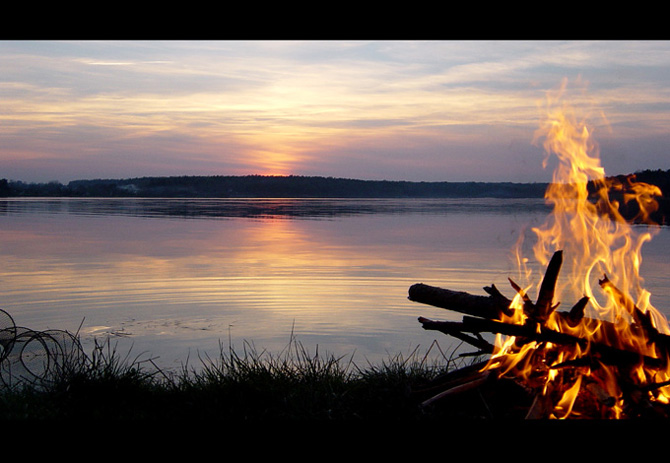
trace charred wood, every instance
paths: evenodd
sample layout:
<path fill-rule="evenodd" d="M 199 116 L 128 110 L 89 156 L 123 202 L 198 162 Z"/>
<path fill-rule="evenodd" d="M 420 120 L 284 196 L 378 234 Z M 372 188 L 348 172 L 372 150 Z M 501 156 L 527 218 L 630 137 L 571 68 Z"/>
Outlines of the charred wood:
<path fill-rule="evenodd" d="M 549 342 L 562 345 L 578 345 L 585 349 L 588 345 L 591 354 L 596 354 L 596 358 L 589 356 L 556 365 L 555 368 L 570 366 L 583 366 L 597 361 L 612 365 L 634 365 L 642 362 L 650 368 L 662 368 L 665 364 L 665 360 L 639 354 L 639 353 L 614 347 L 607 344 L 594 342 L 584 338 L 546 328 L 534 323 L 521 325 L 465 316 L 462 322 L 442 322 L 430 320 L 420 317 L 424 329 L 436 330 L 450 334 L 459 332 L 464 336 L 458 339 L 465 340 L 465 333 L 491 333 L 522 338 L 525 342 L 532 341 L 543 343 Z M 472 344 L 480 348 L 480 344 Z"/>
<path fill-rule="evenodd" d="M 494 376 L 491 371 L 484 371 L 470 377 L 465 381 L 452 385 L 439 393 L 422 402 L 421 406 L 425 407 L 430 405 L 439 400 L 478 388 L 488 381 L 490 377 Z"/>
<path fill-rule="evenodd" d="M 456 291 L 428 285 L 421 283 L 413 284 L 409 289 L 409 299 L 416 302 L 454 311 L 465 314 L 475 316 L 496 320 L 501 319 L 503 314 L 511 314 L 509 307 L 511 301 L 505 298 L 493 286 L 489 289 L 494 293 L 488 296 L 474 295 L 461 291 Z"/>
<path fill-rule="evenodd" d="M 504 319 L 504 314 L 510 314 L 511 308 L 503 306 L 508 300 L 494 286 L 487 288 L 488 296 L 473 295 L 466 292 L 449 290 L 420 283 L 410 287 L 408 299 L 418 302 L 488 320 L 500 322 Z M 589 299 L 585 297 L 577 302 L 569 312 L 555 312 L 558 321 L 572 327 L 581 322 L 588 330 L 598 334 L 601 353 L 609 359 L 609 354 L 604 346 L 616 343 L 619 335 L 617 327 L 611 322 L 584 317 L 584 311 Z M 559 343 L 563 340 L 584 345 L 588 341 L 543 328 L 541 337 L 532 332 L 542 323 L 536 322 L 523 325 L 514 324 L 494 325 L 501 330 L 498 334 L 521 336 L 530 339 Z M 630 330 L 646 336 L 650 343 L 655 343 L 661 357 L 666 358 L 670 350 L 670 336 L 660 333 L 653 325 L 648 314 L 643 313 L 633 305 L 631 309 L 635 323 L 628 326 Z M 484 327 L 483 322 L 465 321 L 471 325 L 467 326 L 453 322 L 437 322 L 420 317 L 425 329 L 439 330 L 449 334 L 459 333 L 458 338 L 484 351 L 491 349 L 479 339 L 468 337 L 464 333 L 470 333 L 474 323 L 480 323 L 478 327 Z M 645 356 L 645 363 L 660 368 L 660 360 Z M 601 280 L 614 291 L 619 291 L 607 280 Z M 626 352 L 611 345 L 613 352 Z M 483 329 L 478 332 L 497 332 Z M 623 355 L 627 358 L 632 357 L 633 353 Z M 614 358 L 620 356 L 615 353 Z"/>
<path fill-rule="evenodd" d="M 509 363 L 502 362 L 484 365 L 442 383 L 439 392 L 424 400 L 427 405 L 448 397 L 455 397 L 475 391 L 475 395 L 498 385 L 506 379 L 527 389 L 525 397 L 531 399 L 525 410 L 525 418 L 553 416 L 554 405 L 568 388 L 580 388 L 574 407 L 578 407 L 577 416 L 610 416 L 617 411 L 612 409 L 619 400 L 626 404 L 624 413 L 628 416 L 670 416 L 670 408 L 665 404 L 651 399 L 653 395 L 659 393 L 659 389 L 670 386 L 670 382 L 653 382 L 655 378 L 663 378 L 661 370 L 667 368 L 670 355 L 670 336 L 659 332 L 649 310 L 644 312 L 605 276 L 599 283 L 603 290 L 618 304 L 624 307 L 626 313 L 612 321 L 589 318 L 584 315 L 590 299 L 584 296 L 567 312 L 555 311 L 559 304 L 554 302 L 556 285 L 562 261 L 562 251 L 557 251 L 549 262 L 539 289 L 537 301 L 533 302 L 521 286 L 509 280 L 522 307 L 516 306 L 493 285 L 484 288 L 487 297 L 417 283 L 409 288 L 409 300 L 465 314 L 460 322 L 431 320 L 420 316 L 419 321 L 425 330 L 435 330 L 454 337 L 477 348 L 480 354 L 493 354 L 497 348 L 481 335 L 488 333 L 513 337 L 517 348 L 533 342 L 537 345 L 518 365 L 512 356 Z M 609 372 L 617 370 L 617 381 L 622 397 L 614 397 L 600 384 L 601 378 L 591 375 L 599 369 Z M 639 365 L 644 365 L 649 376 L 646 381 L 634 373 Z M 641 349 L 629 339 L 641 340 L 654 349 Z M 544 388 L 550 371 L 556 374 L 549 389 Z M 542 350 L 542 346 L 562 346 L 560 350 Z M 562 361 L 558 352 L 568 354 L 569 360 Z M 497 381 L 493 387 L 488 384 L 493 377 Z M 509 374 L 524 371 L 518 378 Z M 634 337 L 622 336 L 623 331 L 629 332 Z M 579 378 L 584 380 L 580 387 Z"/>
<path fill-rule="evenodd" d="M 584 317 L 585 309 L 589 301 L 589 297 L 584 296 L 577 302 L 565 316 L 565 318 L 569 326 L 574 327 L 578 325 L 582 321 Z"/>
<path fill-rule="evenodd" d="M 540 287 L 538 298 L 534 308 L 535 309 L 534 318 L 542 322 L 546 321 L 552 312 L 556 309 L 558 305 L 553 305 L 554 294 L 558 276 L 562 262 L 562 251 L 556 251 L 553 255 L 549 263 Z"/>
<path fill-rule="evenodd" d="M 648 340 L 649 344 L 654 343 L 660 354 L 666 359 L 670 354 L 670 335 L 660 333 L 654 325 L 650 312 L 644 312 L 638 308 L 634 302 L 608 279 L 607 275 L 604 275 L 602 280 L 599 281 L 600 286 L 605 290 L 610 292 L 619 304 L 625 307 L 632 317 L 635 322 L 643 331 Z"/>
<path fill-rule="evenodd" d="M 423 317 L 419 317 L 419 321 L 425 330 L 435 330 L 454 337 L 463 341 L 479 349 L 481 354 L 488 354 L 493 353 L 494 345 L 485 340 L 478 332 L 470 332 L 477 336 L 473 336 L 466 334 L 467 330 L 463 330 L 463 324 L 458 322 L 438 321 L 434 321 Z"/>

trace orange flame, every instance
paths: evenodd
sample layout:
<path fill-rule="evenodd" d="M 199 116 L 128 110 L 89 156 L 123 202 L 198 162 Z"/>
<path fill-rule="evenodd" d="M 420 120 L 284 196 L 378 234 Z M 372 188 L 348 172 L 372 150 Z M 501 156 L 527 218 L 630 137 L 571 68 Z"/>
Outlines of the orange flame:
<path fill-rule="evenodd" d="M 670 380 L 668 369 L 647 369 L 642 361 L 629 371 L 601 362 L 584 362 L 579 368 L 557 369 L 556 365 L 583 359 L 588 355 L 593 343 L 604 343 L 618 349 L 657 359 L 662 355 L 640 327 L 641 321 L 646 321 L 661 333 L 669 333 L 667 320 L 650 304 L 650 294 L 644 289 L 640 271 L 642 245 L 653 237 L 654 227 L 632 227 L 620 212 L 623 205 L 636 212 L 634 222 L 647 223 L 657 204 L 654 198 L 662 194 L 657 186 L 635 182 L 635 178 L 607 179 L 598 157 L 598 149 L 585 123 L 579 122 L 569 107 L 559 104 L 564 87 L 548 99 L 547 116 L 536 133 L 536 141 L 544 137 L 545 167 L 550 156 L 556 156 L 558 163 L 544 198 L 554 209 L 542 226 L 532 229 L 538 239 L 533 248 L 534 259 L 543 267 L 547 267 L 553 255 L 560 250 L 567 260 L 557 281 L 552 305 L 559 301 L 573 302 L 581 301 L 585 314 L 574 327 L 554 310 L 537 330 L 546 328 L 588 340 L 588 345 L 559 346 L 549 343 L 517 345 L 515 337 L 505 339 L 499 334 L 496 342 L 497 350 L 487 365 L 487 369 L 497 369 L 500 375 L 512 374 L 530 384 L 539 381 L 542 401 L 550 410 L 544 415 L 555 418 L 575 417 L 580 415 L 578 403 L 586 397 L 604 406 L 597 408 L 605 418 L 621 418 L 625 408 L 621 383 L 634 382 L 640 386 Z M 523 325 L 528 320 L 524 310 L 524 297 L 534 289 L 530 282 L 526 288 L 516 288 L 518 293 L 511 305 L 515 314 L 504 321 Z M 649 394 L 650 400 L 670 402 L 670 388 L 662 387 Z M 520 268 L 529 281 L 533 281 L 533 272 L 525 266 L 529 259 L 518 257 Z"/>

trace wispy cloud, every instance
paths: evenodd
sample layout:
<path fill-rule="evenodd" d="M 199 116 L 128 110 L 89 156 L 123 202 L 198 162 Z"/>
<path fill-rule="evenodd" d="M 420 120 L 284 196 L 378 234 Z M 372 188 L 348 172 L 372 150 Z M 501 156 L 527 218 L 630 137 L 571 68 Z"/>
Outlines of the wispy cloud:
<path fill-rule="evenodd" d="M 449 179 L 469 175 L 513 180 L 538 179 L 545 175 L 532 162 L 530 141 L 538 119 L 538 102 L 565 77 L 582 80 L 587 86 L 588 103 L 604 112 L 612 130 L 603 133 L 606 141 L 633 136 L 638 140 L 653 136 L 657 151 L 670 114 L 670 42 L 401 41 L 155 42 L 44 42 L 0 42 L 0 170 L 3 176 L 40 179 L 54 175 L 63 179 L 109 176 L 133 172 L 137 175 L 253 173 L 274 172 L 354 176 L 366 169 L 368 176 L 403 178 L 410 174 L 415 179 Z M 61 159 L 58 171 L 41 172 L 36 159 Z M 524 159 L 511 169 L 502 158 Z M 497 171 L 483 172 L 487 162 L 501 166 Z M 640 158 L 639 168 L 653 167 Z"/>

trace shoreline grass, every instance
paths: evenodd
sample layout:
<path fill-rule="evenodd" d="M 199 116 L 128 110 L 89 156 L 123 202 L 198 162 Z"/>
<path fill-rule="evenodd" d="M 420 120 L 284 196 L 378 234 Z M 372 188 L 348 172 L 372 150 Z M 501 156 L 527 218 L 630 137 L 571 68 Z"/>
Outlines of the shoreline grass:
<path fill-rule="evenodd" d="M 453 367 L 454 360 L 445 356 L 445 364 L 427 361 L 428 353 L 421 355 L 416 350 L 407 357 L 397 355 L 382 363 L 361 368 L 348 359 L 308 352 L 299 342 L 292 340 L 283 352 L 276 354 L 256 350 L 253 345 L 245 342 L 242 351 L 221 347 L 219 357 L 199 359 L 202 365 L 199 369 L 183 366 L 179 371 L 163 372 L 150 361 L 142 361 L 121 355 L 110 342 L 96 345 L 91 355 L 65 360 L 38 384 L 28 384 L 0 389 L 0 420 L 79 420 L 83 419 L 126 420 L 225 420 L 240 423 L 261 423 L 275 420 L 301 422 L 426 421 L 442 415 L 440 411 L 423 409 L 418 391 L 439 375 Z"/>

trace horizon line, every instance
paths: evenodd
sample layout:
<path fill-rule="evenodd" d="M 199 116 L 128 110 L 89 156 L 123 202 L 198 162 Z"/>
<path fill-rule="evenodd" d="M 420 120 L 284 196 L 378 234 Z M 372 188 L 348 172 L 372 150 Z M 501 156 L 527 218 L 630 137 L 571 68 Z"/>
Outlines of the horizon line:
<path fill-rule="evenodd" d="M 311 178 L 373 182 L 421 183 L 473 183 L 490 184 L 497 183 L 520 184 L 548 184 L 552 181 L 528 181 L 524 182 L 505 180 L 406 180 L 372 179 L 318 175 L 292 174 L 183 174 L 181 175 L 147 175 L 132 177 L 112 177 L 80 178 L 64 182 L 59 180 L 41 181 L 26 181 L 18 179 L 4 179 L 10 182 L 18 182 L 38 185 L 43 184 L 57 183 L 64 185 L 74 182 L 85 181 L 121 181 L 137 179 L 160 178 L 212 178 L 221 177 L 236 178 L 253 177 L 276 178 Z M 620 175 L 631 175 L 639 172 L 654 171 L 651 169 L 646 169 L 624 174 L 618 174 L 608 175 L 605 177 L 614 177 Z M 660 168 L 655 171 L 664 171 Z"/>

